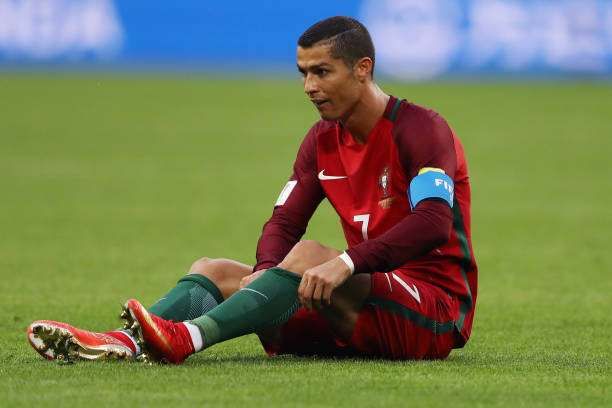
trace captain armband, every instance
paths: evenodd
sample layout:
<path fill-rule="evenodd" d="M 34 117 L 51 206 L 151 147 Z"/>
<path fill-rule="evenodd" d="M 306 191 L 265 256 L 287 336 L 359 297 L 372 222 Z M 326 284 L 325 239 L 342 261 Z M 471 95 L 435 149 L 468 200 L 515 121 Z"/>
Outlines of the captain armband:
<path fill-rule="evenodd" d="M 451 208 L 453 207 L 454 187 L 454 182 L 442 169 L 434 168 L 424 168 L 419 171 L 419 174 L 411 180 L 408 193 L 411 209 L 415 208 L 420 201 L 427 199 L 434 198 L 444 200 Z"/>

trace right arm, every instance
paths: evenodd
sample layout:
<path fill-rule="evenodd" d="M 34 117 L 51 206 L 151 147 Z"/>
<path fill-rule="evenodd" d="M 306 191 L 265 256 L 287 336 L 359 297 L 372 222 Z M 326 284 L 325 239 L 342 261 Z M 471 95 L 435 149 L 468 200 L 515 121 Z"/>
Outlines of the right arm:
<path fill-rule="evenodd" d="M 293 173 L 278 199 L 271 217 L 265 224 L 260 238 L 258 242 L 256 255 L 257 261 L 254 271 L 270 268 L 279 264 L 304 234 L 309 221 L 318 206 L 325 196 L 317 176 L 316 132 L 317 124 L 308 133 L 301 145 L 293 167 Z"/>

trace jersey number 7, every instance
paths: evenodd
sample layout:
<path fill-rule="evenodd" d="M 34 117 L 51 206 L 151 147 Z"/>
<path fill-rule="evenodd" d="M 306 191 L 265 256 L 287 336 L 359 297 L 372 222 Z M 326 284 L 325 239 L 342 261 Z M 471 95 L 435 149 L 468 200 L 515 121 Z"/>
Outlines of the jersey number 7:
<path fill-rule="evenodd" d="M 368 228 L 370 216 L 370 214 L 364 214 L 360 215 L 355 215 L 353 219 L 355 223 L 356 222 L 360 222 L 362 223 L 361 228 L 362 235 L 364 240 L 368 240 Z"/>

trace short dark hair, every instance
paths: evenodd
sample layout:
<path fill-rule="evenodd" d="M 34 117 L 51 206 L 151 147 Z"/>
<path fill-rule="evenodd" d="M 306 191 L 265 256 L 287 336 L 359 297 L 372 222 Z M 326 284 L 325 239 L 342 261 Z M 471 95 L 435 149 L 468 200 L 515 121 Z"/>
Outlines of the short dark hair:
<path fill-rule="evenodd" d="M 308 48 L 316 44 L 323 42 L 328 42 L 331 46 L 330 50 L 332 57 L 341 59 L 351 68 L 360 58 L 369 57 L 372 61 L 372 76 L 373 76 L 375 57 L 375 51 L 372 39 L 366 27 L 360 22 L 354 18 L 343 16 L 335 16 L 320 21 L 311 26 L 302 34 L 298 40 L 298 45 L 303 48 Z"/>

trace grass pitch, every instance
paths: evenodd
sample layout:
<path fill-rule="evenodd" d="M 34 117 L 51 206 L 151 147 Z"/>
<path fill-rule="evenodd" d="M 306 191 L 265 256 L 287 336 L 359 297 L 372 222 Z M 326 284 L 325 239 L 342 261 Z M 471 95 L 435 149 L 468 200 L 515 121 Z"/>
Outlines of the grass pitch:
<path fill-rule="evenodd" d="M 32 320 L 48 318 L 102 331 L 117 326 L 120 303 L 132 296 L 150 304 L 177 280 L 198 256 L 228 257 L 252 264 L 259 231 L 288 175 L 300 140 L 317 116 L 302 94 L 299 82 L 206 78 L 179 79 L 127 76 L 89 76 L 79 77 L 1 74 L 0 91 L 0 406 L 256 406 L 609 406 L 612 296 L 611 217 L 612 86 L 601 83 L 546 83 L 385 85 L 387 91 L 434 108 L 446 117 L 464 142 L 472 176 L 474 248 L 480 269 L 479 299 L 472 338 L 465 349 L 454 351 L 446 362 L 411 362 L 266 358 L 254 335 L 224 343 L 194 357 L 181 367 L 153 366 L 116 362 L 60 365 L 42 360 L 28 345 L 23 331 Z M 328 204 L 323 206 L 313 221 L 307 236 L 343 249 L 339 224 Z"/>

